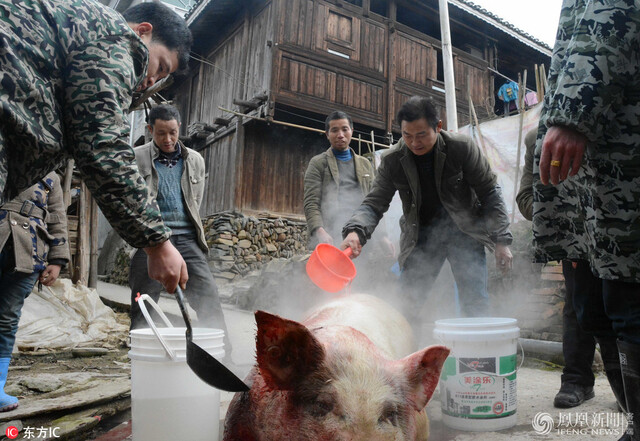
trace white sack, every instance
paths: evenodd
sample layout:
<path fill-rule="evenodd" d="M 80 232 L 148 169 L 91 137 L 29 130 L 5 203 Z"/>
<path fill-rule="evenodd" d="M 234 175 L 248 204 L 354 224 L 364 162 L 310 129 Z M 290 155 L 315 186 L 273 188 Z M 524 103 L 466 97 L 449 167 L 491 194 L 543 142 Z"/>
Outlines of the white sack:
<path fill-rule="evenodd" d="M 38 292 L 37 285 L 25 302 L 16 338 L 16 347 L 21 350 L 54 349 L 70 349 L 80 346 L 116 347 L 120 345 L 128 336 L 128 327 L 117 322 L 114 311 L 103 304 L 95 289 L 90 289 L 82 285 L 74 286 L 69 279 L 58 279 L 52 287 L 43 286 L 42 292 Z"/>

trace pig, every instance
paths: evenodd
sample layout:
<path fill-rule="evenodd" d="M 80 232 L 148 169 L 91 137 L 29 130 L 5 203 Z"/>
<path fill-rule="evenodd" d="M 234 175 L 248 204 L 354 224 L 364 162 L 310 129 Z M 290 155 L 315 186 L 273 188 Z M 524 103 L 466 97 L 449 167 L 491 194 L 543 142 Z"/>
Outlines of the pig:
<path fill-rule="evenodd" d="M 261 311 L 256 311 L 257 332 L 256 341 L 257 363 L 245 380 L 252 388 L 247 392 L 237 393 L 232 399 L 226 416 L 223 441 L 425 441 L 428 437 L 428 421 L 425 409 L 437 385 L 443 364 L 450 350 L 443 346 L 431 346 L 408 355 L 413 349 L 411 327 L 401 314 L 384 301 L 366 294 L 355 294 L 337 298 L 311 312 L 302 323 L 286 319 Z"/>

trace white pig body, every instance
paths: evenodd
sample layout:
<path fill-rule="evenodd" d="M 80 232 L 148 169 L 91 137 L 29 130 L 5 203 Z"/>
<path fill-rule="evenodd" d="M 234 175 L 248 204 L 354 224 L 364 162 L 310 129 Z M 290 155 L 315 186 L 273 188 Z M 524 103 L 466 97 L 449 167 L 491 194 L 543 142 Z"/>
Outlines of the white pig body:
<path fill-rule="evenodd" d="M 413 340 L 409 324 L 396 310 L 381 300 L 371 296 L 361 294 L 340 297 L 311 312 L 301 324 L 259 311 L 255 314 L 258 327 L 256 340 L 258 364 L 246 379 L 251 386 L 250 392 L 236 394 L 229 407 L 225 424 L 224 441 L 425 441 L 428 435 L 428 423 L 424 409 L 437 384 L 442 366 L 449 352 L 444 346 L 433 346 L 411 354 Z"/>

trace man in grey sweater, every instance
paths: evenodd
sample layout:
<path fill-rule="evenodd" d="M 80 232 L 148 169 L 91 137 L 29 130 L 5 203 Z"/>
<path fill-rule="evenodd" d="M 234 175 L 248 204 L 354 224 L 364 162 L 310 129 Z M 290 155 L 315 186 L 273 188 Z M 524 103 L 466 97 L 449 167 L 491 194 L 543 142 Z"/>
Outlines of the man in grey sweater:
<path fill-rule="evenodd" d="M 197 314 L 200 326 L 225 330 L 225 352 L 230 355 L 231 347 L 216 285 L 207 262 L 208 247 L 199 213 L 205 185 L 205 161 L 199 153 L 185 146 L 179 141 L 180 115 L 175 107 L 168 105 L 158 105 L 149 112 L 149 129 L 152 135 L 152 141 L 135 149 L 136 160 L 140 173 L 146 182 L 151 196 L 156 199 L 165 225 L 171 229 L 170 240 L 185 260 L 189 274 L 185 295 Z M 147 262 L 146 254 L 142 250 L 138 250 L 131 260 L 129 279 L 131 290 L 131 329 L 145 327 L 146 323 L 136 299 L 138 293 L 148 294 L 157 302 L 163 285 L 148 277 L 146 268 Z"/>

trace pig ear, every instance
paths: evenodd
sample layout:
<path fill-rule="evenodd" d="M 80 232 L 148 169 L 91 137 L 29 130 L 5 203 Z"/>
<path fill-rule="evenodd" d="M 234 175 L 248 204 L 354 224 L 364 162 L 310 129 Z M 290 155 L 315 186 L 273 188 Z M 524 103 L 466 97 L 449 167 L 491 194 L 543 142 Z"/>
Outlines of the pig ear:
<path fill-rule="evenodd" d="M 409 396 L 417 411 L 421 411 L 428 403 L 438 383 L 443 364 L 449 354 L 450 350 L 444 346 L 432 346 L 412 354 L 401 360 L 409 385 Z"/>
<path fill-rule="evenodd" d="M 324 350 L 319 342 L 305 326 L 297 322 L 289 320 L 258 310 L 255 314 L 257 325 L 256 347 L 258 367 L 267 387 L 272 389 L 293 390 L 311 373 L 315 371 L 323 361 L 325 356 Z"/>

